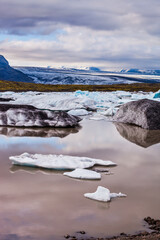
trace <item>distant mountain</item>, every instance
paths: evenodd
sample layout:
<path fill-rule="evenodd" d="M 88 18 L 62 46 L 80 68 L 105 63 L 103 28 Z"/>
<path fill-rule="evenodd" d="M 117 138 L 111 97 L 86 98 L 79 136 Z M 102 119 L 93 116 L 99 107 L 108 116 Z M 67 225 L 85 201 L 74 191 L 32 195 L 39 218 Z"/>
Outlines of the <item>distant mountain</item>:
<path fill-rule="evenodd" d="M 119 72 L 121 73 L 136 74 L 151 75 L 158 75 L 159 77 L 160 73 L 160 70 L 143 70 L 137 69 L 131 68 L 133 69 L 123 69 Z"/>
<path fill-rule="evenodd" d="M 33 79 L 23 73 L 22 72 L 11 67 L 10 66 L 7 60 L 1 55 L 0 56 L 0 80 L 12 81 L 25 82 L 33 82 Z"/>

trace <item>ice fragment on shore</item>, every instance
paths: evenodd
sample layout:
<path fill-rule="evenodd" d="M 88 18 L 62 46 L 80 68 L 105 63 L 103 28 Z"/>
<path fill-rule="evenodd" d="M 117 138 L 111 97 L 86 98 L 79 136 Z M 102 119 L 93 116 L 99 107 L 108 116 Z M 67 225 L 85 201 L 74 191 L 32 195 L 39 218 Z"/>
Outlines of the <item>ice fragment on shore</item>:
<path fill-rule="evenodd" d="M 65 169 L 88 168 L 92 167 L 97 164 L 98 165 L 109 166 L 113 166 L 117 165 L 113 162 L 111 161 L 106 161 L 98 159 L 89 158 L 85 157 L 81 157 L 62 155 L 54 155 L 50 154 L 48 155 L 34 154 L 24 153 L 18 156 L 10 156 L 9 158 L 12 162 L 12 163 L 16 165 L 20 165 L 34 167 L 38 167 L 50 169 L 58 169 L 60 170 Z"/>
<path fill-rule="evenodd" d="M 88 193 L 84 194 L 85 197 L 91 199 L 99 201 L 107 202 L 111 200 L 111 198 L 120 197 L 126 197 L 126 195 L 121 193 L 121 192 L 117 194 L 118 193 L 110 193 L 110 190 L 104 187 L 100 186 L 99 185 L 96 191 L 97 192 L 92 193 Z"/>
<path fill-rule="evenodd" d="M 101 174 L 91 170 L 76 168 L 78 169 L 73 170 L 75 171 L 70 172 L 66 172 L 62 175 L 68 176 L 72 178 L 85 179 L 96 180 L 97 178 L 97 180 L 101 179 Z"/>

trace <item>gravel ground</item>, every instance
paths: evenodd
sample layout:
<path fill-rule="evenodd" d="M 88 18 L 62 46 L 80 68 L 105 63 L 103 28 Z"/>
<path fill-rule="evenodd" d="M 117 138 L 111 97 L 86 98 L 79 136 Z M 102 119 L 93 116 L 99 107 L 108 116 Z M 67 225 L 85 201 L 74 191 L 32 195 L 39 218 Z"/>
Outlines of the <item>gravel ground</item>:
<path fill-rule="evenodd" d="M 65 235 L 64 237 L 65 239 L 74 240 L 115 240 L 128 240 L 132 239 L 139 240 L 160 240 L 160 220 L 156 220 L 151 218 L 152 217 L 146 217 L 148 218 L 144 218 L 144 222 L 145 220 L 148 224 L 150 230 L 152 230 L 152 232 L 149 232 L 145 231 L 134 235 L 130 235 L 123 233 L 122 232 L 119 236 L 107 237 L 103 238 L 87 237 L 86 238 L 85 233 L 84 231 L 80 231 L 79 233 L 80 235 L 78 237 L 76 236 Z"/>

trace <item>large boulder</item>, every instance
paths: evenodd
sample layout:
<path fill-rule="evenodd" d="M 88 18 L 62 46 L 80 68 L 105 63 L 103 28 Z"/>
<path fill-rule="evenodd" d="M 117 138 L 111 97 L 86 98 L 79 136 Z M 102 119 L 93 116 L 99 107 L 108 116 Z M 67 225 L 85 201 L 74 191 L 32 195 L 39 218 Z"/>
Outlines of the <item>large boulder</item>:
<path fill-rule="evenodd" d="M 153 100 L 145 99 L 141 99 L 143 100 L 134 101 L 127 103 L 121 106 L 115 115 L 113 119 L 113 120 L 118 122 L 131 124 L 139 126 L 145 129 L 156 130 L 156 129 L 160 129 L 160 102 L 158 102 Z"/>
<path fill-rule="evenodd" d="M 0 56 L 0 80 L 14 81 L 21 82 L 34 82 L 32 78 L 29 77 L 25 74 L 20 71 L 17 70 L 11 67 L 10 66 L 7 60 L 1 55 Z"/>
<path fill-rule="evenodd" d="M 0 104 L 0 126 L 9 126 L 24 127 L 22 126 L 29 127 L 72 127 L 77 126 L 79 121 L 81 120 L 80 118 L 76 116 L 72 116 L 63 111 L 59 111 L 41 110 L 29 105 L 22 105 L 4 104 Z"/>

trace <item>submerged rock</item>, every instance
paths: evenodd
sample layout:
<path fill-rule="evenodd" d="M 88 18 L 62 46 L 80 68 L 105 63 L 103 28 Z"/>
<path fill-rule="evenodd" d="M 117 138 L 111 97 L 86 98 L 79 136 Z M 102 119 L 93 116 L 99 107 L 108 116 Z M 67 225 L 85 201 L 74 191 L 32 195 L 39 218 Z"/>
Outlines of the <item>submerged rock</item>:
<path fill-rule="evenodd" d="M 0 104 L 0 126 L 14 126 L 23 127 L 21 126 L 30 127 L 72 127 L 77 126 L 79 121 L 81 120 L 80 118 L 76 116 L 72 116 L 63 111 L 59 111 L 41 110 L 29 105 L 22 105 L 4 104 Z"/>
<path fill-rule="evenodd" d="M 116 128 L 120 135 L 129 141 L 138 145 L 142 147 L 146 148 L 155 144 L 159 143 L 160 141 L 160 130 L 154 130 L 142 129 L 141 127 L 129 125 L 130 124 L 116 123 L 115 124 Z"/>
<path fill-rule="evenodd" d="M 141 99 L 143 100 L 134 101 L 127 103 L 121 106 L 114 117 L 113 120 L 124 123 L 133 124 L 141 127 L 147 129 L 153 130 L 160 129 L 160 102 L 158 102 L 153 100 L 145 99 Z"/>

